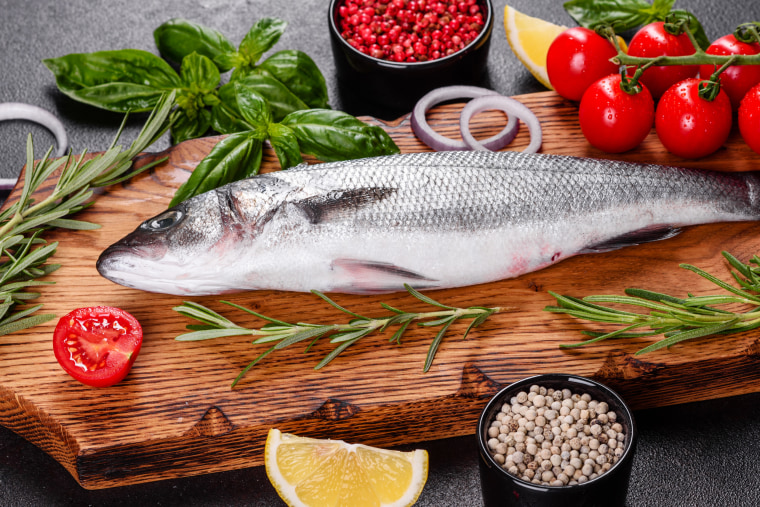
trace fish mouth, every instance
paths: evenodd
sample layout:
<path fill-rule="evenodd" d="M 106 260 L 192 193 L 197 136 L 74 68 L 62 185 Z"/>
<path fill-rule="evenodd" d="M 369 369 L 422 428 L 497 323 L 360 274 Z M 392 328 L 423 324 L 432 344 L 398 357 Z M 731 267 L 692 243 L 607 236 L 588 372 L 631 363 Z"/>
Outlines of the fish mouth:
<path fill-rule="evenodd" d="M 114 276 L 115 272 L 128 273 L 141 270 L 140 261 L 156 261 L 161 259 L 165 254 L 167 249 L 163 245 L 154 243 L 149 245 L 129 245 L 122 242 L 118 242 L 106 248 L 100 255 L 96 263 L 96 269 L 101 275 L 110 280 L 115 281 Z"/>

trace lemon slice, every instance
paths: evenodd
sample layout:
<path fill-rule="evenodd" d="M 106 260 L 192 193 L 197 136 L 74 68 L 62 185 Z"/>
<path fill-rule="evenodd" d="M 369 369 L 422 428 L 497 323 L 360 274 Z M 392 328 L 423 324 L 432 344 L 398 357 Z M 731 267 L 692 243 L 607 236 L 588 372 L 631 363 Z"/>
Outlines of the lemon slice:
<path fill-rule="evenodd" d="M 385 507 L 395 507 L 410 506 L 415 503 L 421 492 L 427 479 L 428 465 L 428 453 L 424 450 L 405 452 L 388 450 L 357 444 L 351 444 L 338 440 L 325 440 L 302 437 L 270 429 L 265 446 L 265 466 L 268 477 L 282 499 L 291 507 L 345 506 L 358 507 L 370 506 Z"/>
<path fill-rule="evenodd" d="M 517 57 L 536 79 L 549 89 L 553 89 L 549 81 L 546 66 L 546 59 L 549 47 L 555 38 L 567 28 L 538 18 L 531 17 L 517 11 L 509 6 L 505 6 L 504 21 L 506 36 L 511 48 Z"/>

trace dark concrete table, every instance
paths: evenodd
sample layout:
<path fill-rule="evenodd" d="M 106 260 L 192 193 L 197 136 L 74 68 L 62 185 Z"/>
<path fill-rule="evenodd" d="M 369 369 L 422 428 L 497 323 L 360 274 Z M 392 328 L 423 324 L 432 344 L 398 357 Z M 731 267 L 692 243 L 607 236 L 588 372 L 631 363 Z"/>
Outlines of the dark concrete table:
<path fill-rule="evenodd" d="M 54 112 L 65 123 L 74 152 L 106 150 L 122 118 L 65 99 L 57 90 L 52 76 L 40 62 L 43 58 L 108 49 L 137 48 L 156 52 L 151 33 L 156 26 L 172 17 L 184 17 L 222 31 L 231 41 L 239 42 L 255 19 L 266 16 L 278 17 L 290 23 L 277 48 L 303 49 L 315 60 L 327 79 L 332 107 L 358 115 L 378 112 L 344 107 L 350 101 L 338 95 L 326 26 L 327 0 L 146 0 L 142 2 L 119 0 L 96 2 L 83 0 L 23 2 L 19 0 L 0 0 L 0 102 L 15 101 L 35 104 Z M 760 395 L 747 395 L 718 400 L 636 412 L 641 434 L 628 500 L 630 506 L 760 506 Z M 57 462 L 13 432 L 0 427 L 0 506 L 55 505 L 280 505 L 279 499 L 267 479 L 263 467 L 98 491 L 83 490 Z M 430 476 L 418 506 L 481 505 L 474 436 L 418 443 L 430 452 Z M 489 59 L 489 73 L 483 84 L 509 96 L 543 90 L 514 57 L 505 39 L 502 17 L 505 1 L 495 0 L 497 14 Z M 678 0 L 677 7 L 689 9 L 701 19 L 711 40 L 731 31 L 738 23 L 760 19 L 760 4 L 755 0 L 740 0 L 730 3 L 707 0 Z M 26 133 L 33 132 L 39 157 L 54 140 L 43 128 L 24 122 L 0 122 L 0 178 L 16 177 L 24 162 Z M 511 5 L 522 12 L 563 24 L 572 25 L 559 0 L 513 0 Z M 131 140 L 143 121 L 134 119 L 127 128 L 125 139 Z M 166 149 L 169 140 L 163 139 L 153 150 Z M 3 354 L 0 336 L 0 361 Z"/>

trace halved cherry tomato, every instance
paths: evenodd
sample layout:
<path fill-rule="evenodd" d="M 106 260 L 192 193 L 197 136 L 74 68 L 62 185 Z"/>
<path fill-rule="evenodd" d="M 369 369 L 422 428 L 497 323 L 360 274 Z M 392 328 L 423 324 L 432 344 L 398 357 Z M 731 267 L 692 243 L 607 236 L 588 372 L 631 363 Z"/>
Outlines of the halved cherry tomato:
<path fill-rule="evenodd" d="M 706 156 L 718 150 L 728 138 L 732 124 L 732 111 L 730 101 L 724 91 L 720 90 L 716 98 L 710 101 L 699 96 L 700 79 L 689 78 L 669 88 L 661 98 L 656 109 L 655 126 L 657 134 L 666 149 L 677 156 L 693 159 Z"/>
<path fill-rule="evenodd" d="M 580 103 L 579 112 L 579 121 L 583 133 L 591 145 L 607 153 L 621 153 L 637 147 L 650 132 L 654 124 L 655 106 L 650 93 L 643 84 L 639 93 L 629 94 L 621 88 L 621 74 L 613 74 L 597 81 L 586 90 Z"/>
<path fill-rule="evenodd" d="M 719 76 L 721 86 L 731 101 L 733 109 L 737 110 L 742 99 L 751 88 L 760 82 L 760 65 L 735 65 L 727 68 Z M 760 53 L 760 45 L 756 42 L 751 44 L 738 41 L 732 33 L 718 39 L 712 43 L 705 52 L 713 55 L 752 55 Z M 708 80 L 716 68 L 711 65 L 701 65 L 700 70 L 700 77 Z"/>
<path fill-rule="evenodd" d="M 760 83 L 747 92 L 741 103 L 738 112 L 738 121 L 739 129 L 743 139 L 752 150 L 760 154 Z"/>
<path fill-rule="evenodd" d="M 628 52 L 630 56 L 653 58 L 661 56 L 681 56 L 695 53 L 695 49 L 685 32 L 677 36 L 668 33 L 664 27 L 664 23 L 660 21 L 649 24 L 640 29 L 633 37 L 629 45 Z M 674 65 L 672 66 L 652 66 L 644 71 L 640 80 L 649 90 L 655 100 L 662 96 L 669 87 L 687 78 L 697 76 L 699 67 L 695 65 Z M 633 73 L 632 69 L 628 72 Z"/>
<path fill-rule="evenodd" d="M 124 379 L 130 370 L 141 348 L 143 334 L 142 329 L 137 319 L 127 312 L 118 308 L 105 306 L 97 306 L 76 309 L 60 319 L 54 332 L 53 347 L 56 358 L 63 369 L 78 381 L 94 387 L 105 387 L 113 385 Z"/>
<path fill-rule="evenodd" d="M 573 27 L 563 32 L 557 36 L 548 49 L 546 66 L 549 79 L 556 92 L 568 100 L 579 101 L 588 87 L 596 81 L 606 76 L 617 72 L 618 66 L 609 60 L 618 54 L 613 45 L 606 39 L 588 28 L 580 27 Z"/>

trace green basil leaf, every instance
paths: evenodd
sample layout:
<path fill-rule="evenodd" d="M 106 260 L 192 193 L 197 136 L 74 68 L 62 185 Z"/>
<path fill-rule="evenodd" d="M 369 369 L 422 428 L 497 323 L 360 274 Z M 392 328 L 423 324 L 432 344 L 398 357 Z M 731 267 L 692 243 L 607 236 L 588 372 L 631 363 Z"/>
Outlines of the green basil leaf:
<path fill-rule="evenodd" d="M 258 68 L 265 70 L 284 85 L 310 108 L 328 108 L 328 94 L 325 79 L 315 62 L 304 52 L 297 50 L 284 50 L 273 54 L 260 64 Z"/>
<path fill-rule="evenodd" d="M 223 134 L 229 134 L 251 130 L 256 127 L 250 124 L 244 119 L 237 101 L 237 93 L 235 89 L 235 83 L 228 83 L 219 88 L 218 93 L 218 97 L 221 102 L 212 108 L 212 125 L 215 130 Z"/>
<path fill-rule="evenodd" d="M 176 103 L 183 113 L 180 124 L 172 127 L 172 137 L 175 142 L 196 138 L 206 134 L 212 123 L 212 115 L 206 106 L 214 106 L 220 102 L 216 94 L 216 88 L 220 81 L 220 71 L 209 58 L 194 52 L 183 59 L 180 74 L 181 81 L 183 86 L 177 96 Z"/>
<path fill-rule="evenodd" d="M 172 142 L 175 144 L 191 139 L 195 139 L 201 137 L 206 134 L 210 127 L 212 122 L 212 112 L 206 109 L 202 109 L 191 113 L 185 110 L 180 110 L 177 115 L 176 119 L 171 126 L 171 132 Z"/>
<path fill-rule="evenodd" d="M 180 74 L 181 81 L 185 88 L 190 89 L 197 93 L 211 93 L 215 91 L 220 82 L 221 78 L 220 71 L 212 61 L 207 57 L 194 52 L 182 59 Z"/>
<path fill-rule="evenodd" d="M 269 126 L 269 140 L 276 154 L 282 169 L 287 169 L 295 166 L 303 162 L 298 141 L 293 131 L 288 127 L 281 124 L 274 123 Z"/>
<path fill-rule="evenodd" d="M 223 53 L 218 55 L 213 58 L 214 63 L 221 69 L 228 70 L 239 66 L 243 66 L 247 63 L 241 54 L 234 50 L 231 52 Z"/>
<path fill-rule="evenodd" d="M 247 130 L 253 130 L 253 125 L 250 125 L 244 120 L 236 101 L 229 103 L 224 98 L 221 93 L 222 88 L 220 88 L 220 102 L 211 109 L 211 125 L 215 130 L 221 134 L 233 134 L 236 132 L 243 132 Z"/>
<path fill-rule="evenodd" d="M 159 26 L 153 33 L 155 42 L 161 54 L 166 58 L 176 63 L 182 62 L 184 58 L 194 52 L 207 57 L 214 61 L 220 55 L 236 51 L 234 47 L 223 34 L 215 30 L 184 19 L 176 18 L 168 21 Z M 224 73 L 233 67 L 220 65 L 219 69 Z"/>
<path fill-rule="evenodd" d="M 239 47 L 238 51 L 245 59 L 250 67 L 256 64 L 263 54 L 275 45 L 284 31 L 287 25 L 285 21 L 274 18 L 262 18 L 255 23 L 244 38 Z"/>
<path fill-rule="evenodd" d="M 664 19 L 667 14 L 673 9 L 673 5 L 675 4 L 675 0 L 653 0 L 652 7 L 652 11 L 654 16 L 658 19 Z"/>
<path fill-rule="evenodd" d="M 393 154 L 398 153 L 399 149 L 389 135 L 380 126 L 371 126 L 344 112 L 325 109 L 312 109 L 291 113 L 281 123 L 291 128 L 298 140 L 301 152 L 311 155 L 323 161 L 334 161 L 358 158 Z"/>
<path fill-rule="evenodd" d="M 572 0 L 563 4 L 566 11 L 579 25 L 592 29 L 601 24 L 611 25 L 619 33 L 648 23 L 657 20 L 655 8 L 645 0 Z M 659 2 L 656 11 L 662 11 L 665 2 L 670 4 L 662 16 L 667 13 L 675 0 L 665 0 Z"/>
<path fill-rule="evenodd" d="M 241 116 L 247 123 L 253 127 L 250 132 L 257 138 L 262 140 L 268 138 L 268 129 L 271 122 L 272 124 L 272 115 L 269 104 L 256 90 L 237 81 L 234 85 L 236 100 Z"/>
<path fill-rule="evenodd" d="M 130 111 L 140 112 L 152 110 L 163 93 L 180 87 L 180 78 L 167 62 L 155 55 L 146 51 L 133 49 L 120 50 L 70 54 L 62 57 L 42 60 L 48 69 L 54 74 L 59 91 L 76 100 L 111 111 L 124 113 Z"/>
<path fill-rule="evenodd" d="M 192 197 L 219 187 L 225 184 L 256 174 L 260 168 L 263 149 L 261 140 L 253 138 L 249 133 L 240 133 L 227 136 L 216 144 L 209 154 L 203 159 L 193 171 L 188 180 L 177 190 L 169 206 L 174 206 Z"/>
<path fill-rule="evenodd" d="M 234 73 L 232 82 L 239 83 L 254 91 L 269 102 L 273 121 L 279 122 L 287 115 L 298 110 L 309 109 L 308 105 L 295 95 L 282 83 L 265 70 L 257 68 L 250 73 L 243 77 Z"/>

